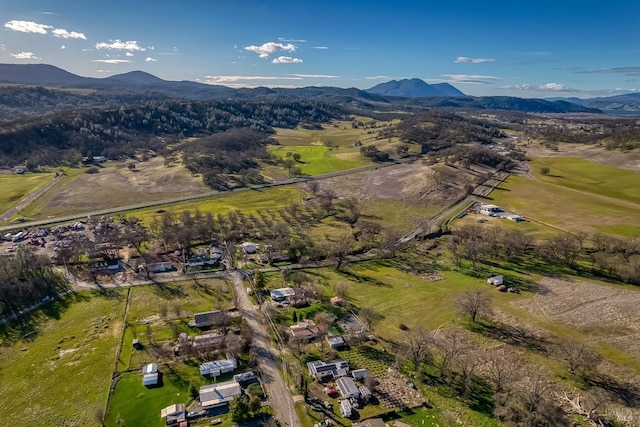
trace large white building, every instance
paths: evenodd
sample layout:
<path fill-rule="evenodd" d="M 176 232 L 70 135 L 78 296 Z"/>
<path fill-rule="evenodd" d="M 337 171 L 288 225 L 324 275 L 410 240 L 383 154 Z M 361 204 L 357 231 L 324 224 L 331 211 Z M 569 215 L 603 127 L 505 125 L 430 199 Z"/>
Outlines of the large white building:
<path fill-rule="evenodd" d="M 207 385 L 200 388 L 199 395 L 200 401 L 203 409 L 208 409 L 226 405 L 242 392 L 240 384 L 234 380 L 222 383 Z"/>

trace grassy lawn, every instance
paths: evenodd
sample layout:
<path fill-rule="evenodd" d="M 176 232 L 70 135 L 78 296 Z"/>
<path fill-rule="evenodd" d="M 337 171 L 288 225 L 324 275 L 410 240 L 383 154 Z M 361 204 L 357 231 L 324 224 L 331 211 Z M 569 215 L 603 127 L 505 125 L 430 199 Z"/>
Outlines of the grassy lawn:
<path fill-rule="evenodd" d="M 308 146 L 268 146 L 269 152 L 285 159 L 287 152 L 296 153 L 301 155 L 300 161 L 296 163 L 296 167 L 300 168 L 303 175 L 315 175 L 360 167 L 372 164 L 370 160 L 360 155 L 359 147 L 346 147 L 332 148 L 325 146 L 312 145 Z"/>
<path fill-rule="evenodd" d="M 63 426 L 87 426 L 98 425 L 94 418 L 94 412 L 97 407 L 104 407 L 108 395 L 116 349 L 122 329 L 122 314 L 125 303 L 124 292 L 113 291 L 106 297 L 90 293 L 82 293 L 67 301 L 69 306 L 59 311 L 57 316 L 39 324 L 32 334 L 12 344 L 0 347 L 0 413 L 4 425 Z"/>
<path fill-rule="evenodd" d="M 53 178 L 53 174 L 49 173 L 35 174 L 28 173 L 23 175 L 10 175 L 0 174 L 0 187 L 2 190 L 0 193 L 0 212 L 4 212 L 12 207 L 25 197 L 48 182 Z"/>
<path fill-rule="evenodd" d="M 503 184 L 490 194 L 489 200 L 507 210 L 515 212 L 530 220 L 540 222 L 573 232 L 583 231 L 588 233 L 605 232 L 627 236 L 636 234 L 639 227 L 631 224 L 640 224 L 640 211 L 634 206 L 622 201 L 617 201 L 594 194 L 581 193 L 553 184 L 533 181 L 522 176 L 511 176 Z M 530 195 L 536 195 L 534 200 Z"/>
<path fill-rule="evenodd" d="M 536 177 L 544 182 L 578 190 L 629 201 L 640 203 L 640 174 L 630 171 L 578 158 L 566 157 L 558 158 L 534 158 L 531 163 L 531 170 Z M 544 166 L 550 169 L 550 175 L 542 175 L 540 171 Z"/>
<path fill-rule="evenodd" d="M 184 377 L 181 372 L 173 372 L 166 366 L 159 366 L 159 371 L 162 372 L 163 382 L 162 387 L 148 388 L 142 384 L 141 374 L 137 372 L 123 373 L 118 382 L 112 398 L 107 420 L 107 426 L 118 426 L 118 419 L 122 419 L 127 426 L 163 426 L 167 424 L 160 417 L 160 411 L 165 407 L 175 403 L 188 403 L 190 399 L 188 391 L 189 385 L 188 377 Z"/>
<path fill-rule="evenodd" d="M 379 199 L 363 201 L 363 207 L 362 211 L 364 219 L 379 223 L 385 227 L 388 227 L 403 231 L 408 231 L 414 228 L 419 224 L 433 217 L 439 212 L 444 209 L 444 205 L 433 203 L 428 205 L 424 204 L 412 204 L 397 200 L 385 200 Z"/>

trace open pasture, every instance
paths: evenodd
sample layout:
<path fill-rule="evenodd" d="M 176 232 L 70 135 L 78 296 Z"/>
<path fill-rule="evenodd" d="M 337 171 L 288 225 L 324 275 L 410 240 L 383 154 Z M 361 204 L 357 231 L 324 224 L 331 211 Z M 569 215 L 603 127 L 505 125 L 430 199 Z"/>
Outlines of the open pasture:
<path fill-rule="evenodd" d="M 636 203 L 640 203 L 640 173 L 622 169 L 579 158 L 571 157 L 553 158 L 544 157 L 533 159 L 530 165 L 533 174 L 543 182 L 599 195 Z M 549 175 L 541 175 L 540 170 L 545 167 L 550 169 Z"/>
<path fill-rule="evenodd" d="M 268 146 L 269 153 L 285 158 L 287 153 L 299 154 L 301 157 L 295 166 L 299 167 L 303 175 L 315 175 L 366 166 L 372 164 L 371 160 L 366 158 L 361 155 L 357 147 L 330 147 L 324 146 L 313 145 L 309 146 Z M 284 168 L 280 167 L 285 172 Z"/>
<path fill-rule="evenodd" d="M 640 235 L 640 211 L 637 205 L 624 200 L 617 200 L 596 194 L 577 191 L 554 184 L 532 180 L 521 176 L 511 176 L 488 196 L 488 200 L 504 209 L 521 215 L 529 220 L 536 221 L 570 232 L 585 232 L 589 234 L 604 232 L 626 236 Z"/>
<path fill-rule="evenodd" d="M 0 413 L 5 425 L 64 426 L 89 426 L 98 425 L 95 415 L 96 408 L 104 408 L 109 391 L 116 350 L 123 329 L 122 316 L 125 304 L 125 293 L 118 291 L 111 291 L 104 295 L 85 292 L 66 299 L 64 304 L 54 316 L 39 323 L 34 332 L 18 341 L 0 347 Z"/>

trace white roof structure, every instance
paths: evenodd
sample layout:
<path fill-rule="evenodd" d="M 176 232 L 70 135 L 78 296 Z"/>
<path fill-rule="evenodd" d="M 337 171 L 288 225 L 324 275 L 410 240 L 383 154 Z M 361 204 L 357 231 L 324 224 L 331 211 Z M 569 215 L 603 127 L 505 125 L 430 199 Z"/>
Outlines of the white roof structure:
<path fill-rule="evenodd" d="M 235 381 L 230 381 L 221 383 L 204 386 L 200 388 L 199 396 L 203 409 L 207 409 L 221 406 L 226 404 L 241 394 L 241 385 Z"/>
<path fill-rule="evenodd" d="M 145 366 L 142 371 L 143 377 L 143 385 L 147 386 L 154 385 L 158 384 L 159 380 L 159 375 L 157 369 L 157 363 L 152 363 Z"/>
<path fill-rule="evenodd" d="M 341 401 L 340 406 L 340 410 L 341 414 L 345 417 L 349 417 L 352 415 L 351 406 L 351 405 L 347 399 Z"/>
<path fill-rule="evenodd" d="M 320 360 L 316 360 L 307 363 L 310 375 L 317 378 L 326 375 L 331 374 L 334 378 L 346 375 L 349 371 L 349 367 L 348 363 L 344 360 L 337 360 L 330 362 L 325 362 Z"/>
<path fill-rule="evenodd" d="M 157 372 L 157 364 L 155 363 L 150 363 L 144 367 L 142 372 L 143 374 L 143 375 L 155 373 Z"/>
<path fill-rule="evenodd" d="M 368 373 L 367 369 L 356 369 L 358 370 L 353 370 L 351 373 L 354 379 L 362 379 L 366 377 Z"/>
<path fill-rule="evenodd" d="M 344 398 L 350 398 L 355 397 L 355 398 L 359 397 L 360 392 L 354 381 L 352 377 L 342 377 L 337 379 L 336 383 L 339 391 Z"/>
<path fill-rule="evenodd" d="M 203 363 L 199 367 L 201 375 L 210 375 L 215 377 L 223 373 L 231 372 L 237 368 L 237 362 L 236 358 L 231 358 L 227 359 L 219 360 Z"/>
<path fill-rule="evenodd" d="M 243 251 L 248 254 L 255 253 L 257 250 L 257 246 L 255 243 L 251 242 L 245 242 L 241 244 Z"/>
<path fill-rule="evenodd" d="M 275 289 L 270 291 L 270 296 L 272 300 L 281 300 L 286 298 L 295 296 L 295 292 L 292 288 L 288 287 L 284 288 Z"/>

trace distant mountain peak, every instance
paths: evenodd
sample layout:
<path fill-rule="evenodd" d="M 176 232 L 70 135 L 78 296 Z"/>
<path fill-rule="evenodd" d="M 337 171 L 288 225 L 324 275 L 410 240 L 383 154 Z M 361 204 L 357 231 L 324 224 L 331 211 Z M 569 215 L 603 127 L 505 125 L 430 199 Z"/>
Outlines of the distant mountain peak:
<path fill-rule="evenodd" d="M 371 88 L 366 90 L 366 92 L 387 96 L 392 96 L 412 98 L 427 97 L 450 97 L 465 96 L 465 94 L 453 86 L 447 83 L 440 83 L 431 85 L 418 78 L 411 78 L 413 79 L 393 80 L 385 83 L 381 83 Z"/>
<path fill-rule="evenodd" d="M 160 83 L 165 81 L 149 73 L 142 71 L 137 70 L 125 73 L 113 75 L 105 79 L 108 80 L 114 80 L 131 83 L 145 84 L 156 83 Z"/>

